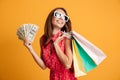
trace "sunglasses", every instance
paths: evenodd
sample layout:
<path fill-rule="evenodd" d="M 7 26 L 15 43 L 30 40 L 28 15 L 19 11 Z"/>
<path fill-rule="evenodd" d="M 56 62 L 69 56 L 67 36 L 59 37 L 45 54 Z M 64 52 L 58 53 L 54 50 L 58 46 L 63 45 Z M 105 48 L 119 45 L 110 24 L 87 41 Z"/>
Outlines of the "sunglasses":
<path fill-rule="evenodd" d="M 56 12 L 55 10 L 54 15 L 56 18 L 61 18 L 66 22 L 68 22 L 69 18 L 68 16 L 61 13 L 57 11 Z"/>

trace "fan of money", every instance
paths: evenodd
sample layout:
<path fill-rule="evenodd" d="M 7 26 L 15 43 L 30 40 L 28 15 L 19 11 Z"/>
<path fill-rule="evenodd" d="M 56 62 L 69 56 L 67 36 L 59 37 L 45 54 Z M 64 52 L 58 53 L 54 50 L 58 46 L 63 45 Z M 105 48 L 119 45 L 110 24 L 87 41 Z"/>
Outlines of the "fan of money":
<path fill-rule="evenodd" d="M 33 42 L 35 36 L 39 28 L 37 25 L 33 24 L 22 24 L 18 29 L 16 35 L 17 33 L 18 38 L 21 40 L 27 39 L 28 40 L 31 42 Z"/>

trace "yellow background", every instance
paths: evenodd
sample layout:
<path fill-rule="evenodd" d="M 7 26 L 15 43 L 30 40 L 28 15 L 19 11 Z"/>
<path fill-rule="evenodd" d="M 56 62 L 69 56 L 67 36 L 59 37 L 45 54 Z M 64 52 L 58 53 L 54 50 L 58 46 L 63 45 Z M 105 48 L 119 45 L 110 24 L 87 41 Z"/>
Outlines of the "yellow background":
<path fill-rule="evenodd" d="M 0 80 L 49 80 L 49 69 L 43 70 L 37 65 L 31 55 L 28 51 L 23 45 L 23 42 L 19 40 L 18 39 L 16 35 L 16 31 L 21 24 L 28 23 L 32 23 L 37 25 L 40 27 L 38 32 L 33 43 L 33 47 L 39 56 L 40 49 L 39 44 L 39 37 L 43 34 L 44 24 L 47 16 L 49 12 L 53 9 L 57 7 L 63 7 L 67 10 L 72 22 L 73 29 L 85 37 L 90 41 L 103 50 L 107 56 L 107 58 L 96 68 L 90 72 L 86 76 L 80 77 L 79 76 L 78 80 L 120 80 L 120 28 L 120 0 L 0 0 Z"/>

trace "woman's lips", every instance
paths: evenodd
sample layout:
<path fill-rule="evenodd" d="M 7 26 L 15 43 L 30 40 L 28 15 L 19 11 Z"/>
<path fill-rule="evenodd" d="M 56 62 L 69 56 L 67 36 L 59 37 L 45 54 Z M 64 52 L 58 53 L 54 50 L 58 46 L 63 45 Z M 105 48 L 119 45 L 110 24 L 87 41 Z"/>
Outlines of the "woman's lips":
<path fill-rule="evenodd" d="M 57 20 L 58 25 L 59 24 L 63 24 L 63 21 L 61 20 Z"/>

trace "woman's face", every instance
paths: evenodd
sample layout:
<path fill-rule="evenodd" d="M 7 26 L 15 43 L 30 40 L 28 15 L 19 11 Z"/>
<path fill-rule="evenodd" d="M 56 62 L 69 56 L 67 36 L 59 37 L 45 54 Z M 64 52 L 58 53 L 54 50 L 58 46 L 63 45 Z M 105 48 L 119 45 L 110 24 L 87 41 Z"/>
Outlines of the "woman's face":
<path fill-rule="evenodd" d="M 54 11 L 54 16 L 52 17 L 52 21 L 53 27 L 62 28 L 66 23 L 65 19 L 66 17 L 65 18 L 66 15 L 64 11 L 60 9 L 56 9 L 58 10 Z"/>

